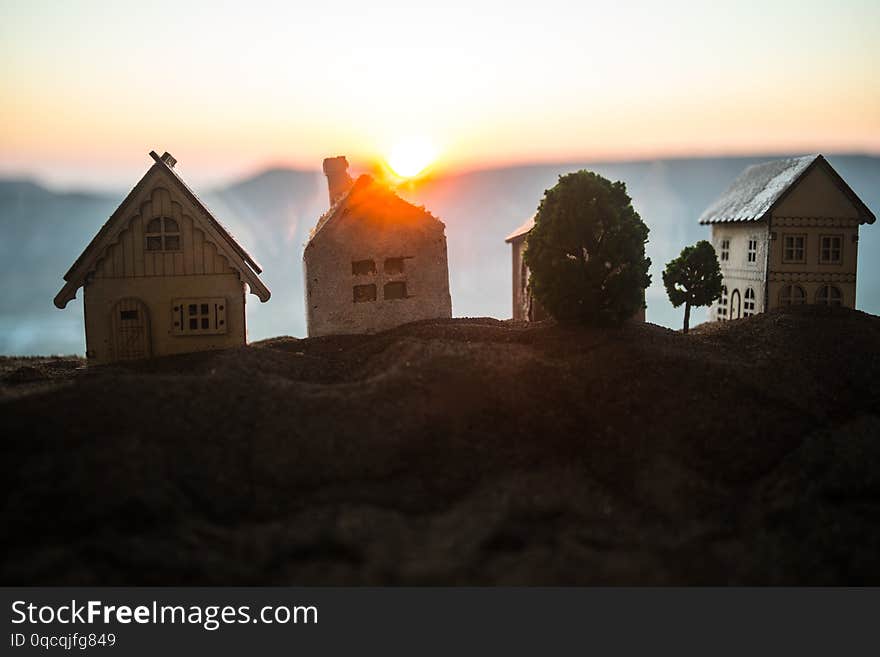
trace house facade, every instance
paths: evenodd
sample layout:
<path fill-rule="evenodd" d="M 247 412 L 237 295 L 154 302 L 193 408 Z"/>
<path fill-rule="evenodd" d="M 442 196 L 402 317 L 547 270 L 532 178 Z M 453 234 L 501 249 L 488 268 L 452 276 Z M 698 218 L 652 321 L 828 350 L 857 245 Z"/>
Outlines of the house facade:
<path fill-rule="evenodd" d="M 855 307 L 859 227 L 874 222 L 876 218 L 822 155 L 812 155 L 772 161 L 748 167 L 733 183 L 700 217 L 700 224 L 712 226 L 712 242 L 717 254 L 724 281 L 722 297 L 710 308 L 710 319 L 720 321 L 744 317 L 785 305 L 813 304 Z"/>
<path fill-rule="evenodd" d="M 535 225 L 535 219 L 532 217 L 505 238 L 505 242 L 511 244 L 512 268 L 512 319 L 520 321 L 540 321 L 549 317 L 547 313 L 531 293 L 529 286 L 530 271 L 523 258 L 526 246 L 528 234 Z"/>
<path fill-rule="evenodd" d="M 530 270 L 526 264 L 523 257 L 527 244 L 528 235 L 535 225 L 534 215 L 505 238 L 506 243 L 511 244 L 512 268 L 512 319 L 520 321 L 540 321 L 550 317 L 532 293 L 529 287 Z M 644 306 L 633 316 L 632 320 L 645 322 L 646 312 Z"/>
<path fill-rule="evenodd" d="M 169 154 L 149 153 L 155 162 L 106 222 L 63 278 L 67 281 L 53 301 L 58 308 L 64 308 L 83 287 L 87 357 L 90 363 L 104 363 L 163 355 L 240 346 L 246 343 L 245 299 L 248 289 L 265 303 L 271 293 L 258 277 L 262 269 L 210 212 L 173 169 L 177 161 Z"/>
<path fill-rule="evenodd" d="M 328 181 L 330 208 L 318 221 L 305 247 L 303 256 L 307 329 L 309 336 L 376 332 L 417 320 L 451 317 L 445 224 L 422 208 L 412 205 L 369 176 L 362 176 L 355 181 L 348 175 L 348 163 L 344 157 L 326 158 L 323 168 Z"/>

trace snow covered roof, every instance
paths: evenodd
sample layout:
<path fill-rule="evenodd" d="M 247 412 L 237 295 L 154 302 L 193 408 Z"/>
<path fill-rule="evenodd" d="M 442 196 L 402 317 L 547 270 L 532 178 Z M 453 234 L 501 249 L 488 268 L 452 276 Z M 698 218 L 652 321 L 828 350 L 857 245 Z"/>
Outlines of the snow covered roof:
<path fill-rule="evenodd" d="M 511 242 L 515 239 L 530 232 L 535 224 L 535 217 L 534 215 L 531 217 L 514 231 L 505 238 L 505 242 Z"/>
<path fill-rule="evenodd" d="M 781 159 L 749 166 L 738 176 L 727 190 L 708 208 L 704 211 L 699 220 L 699 224 L 758 221 L 764 219 L 773 208 L 804 175 L 813 166 L 821 163 L 840 188 L 862 212 L 864 222 L 873 223 L 875 217 L 821 154 L 814 154 L 800 157 Z"/>
<path fill-rule="evenodd" d="M 819 155 L 810 155 L 801 157 L 782 159 L 749 166 L 737 177 L 731 185 L 702 215 L 698 221 L 702 224 L 742 221 L 756 221 L 762 219 L 779 198 L 794 184 Z"/>

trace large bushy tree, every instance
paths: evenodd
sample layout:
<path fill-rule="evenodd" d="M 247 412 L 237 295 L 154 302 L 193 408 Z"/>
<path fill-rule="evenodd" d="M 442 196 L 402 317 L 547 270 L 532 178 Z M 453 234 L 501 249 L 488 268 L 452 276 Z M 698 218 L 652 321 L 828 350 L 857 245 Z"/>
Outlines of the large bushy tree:
<path fill-rule="evenodd" d="M 562 176 L 554 187 L 546 191 L 537 211 L 534 228 L 529 232 L 524 257 L 530 272 L 530 288 L 535 297 L 552 316 L 561 320 L 574 320 L 593 325 L 616 325 L 631 317 L 644 307 L 644 291 L 650 283 L 650 259 L 644 255 L 649 230 L 633 207 L 623 182 L 612 182 L 593 172 L 582 170 Z"/>
<path fill-rule="evenodd" d="M 715 250 L 708 241 L 702 240 L 691 246 L 685 247 L 679 256 L 667 264 L 663 274 L 663 281 L 669 298 L 674 307 L 685 304 L 684 325 L 683 330 L 686 334 L 689 329 L 690 310 L 692 306 L 708 306 L 721 296 L 723 280 Z"/>

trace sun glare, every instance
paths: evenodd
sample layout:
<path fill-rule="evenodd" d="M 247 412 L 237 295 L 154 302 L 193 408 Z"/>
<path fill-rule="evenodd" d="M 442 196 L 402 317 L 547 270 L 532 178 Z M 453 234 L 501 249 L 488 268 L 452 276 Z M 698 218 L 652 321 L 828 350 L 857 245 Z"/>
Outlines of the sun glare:
<path fill-rule="evenodd" d="M 436 150 L 430 142 L 423 138 L 410 138 L 396 142 L 388 154 L 387 160 L 388 166 L 399 176 L 406 178 L 412 178 L 423 172 L 433 161 L 436 156 Z"/>

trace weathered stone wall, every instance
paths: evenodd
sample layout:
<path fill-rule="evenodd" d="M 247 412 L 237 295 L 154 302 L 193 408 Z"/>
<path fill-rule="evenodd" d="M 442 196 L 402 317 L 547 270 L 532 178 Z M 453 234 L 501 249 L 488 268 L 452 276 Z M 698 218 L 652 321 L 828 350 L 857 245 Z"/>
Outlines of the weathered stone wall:
<path fill-rule="evenodd" d="M 354 210 L 327 223 L 309 243 L 304 252 L 308 336 L 376 332 L 416 320 L 451 317 L 451 300 L 449 291 L 447 253 L 444 224 L 417 208 L 411 208 L 419 217 L 408 216 L 399 220 Z M 375 299 L 355 300 L 355 286 L 365 291 L 374 285 Z M 355 273 L 353 263 L 372 261 L 372 271 L 367 264 L 361 273 Z M 402 259 L 402 271 L 397 271 L 397 263 L 385 264 L 388 259 Z M 400 284 L 405 284 L 405 298 L 386 298 L 402 291 Z"/>

